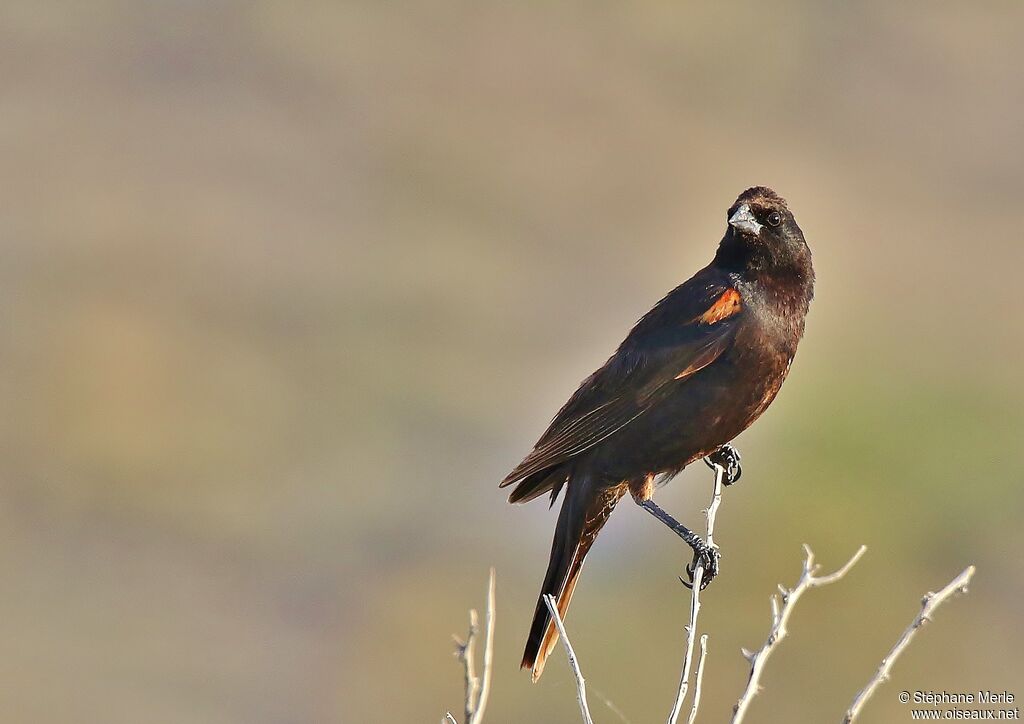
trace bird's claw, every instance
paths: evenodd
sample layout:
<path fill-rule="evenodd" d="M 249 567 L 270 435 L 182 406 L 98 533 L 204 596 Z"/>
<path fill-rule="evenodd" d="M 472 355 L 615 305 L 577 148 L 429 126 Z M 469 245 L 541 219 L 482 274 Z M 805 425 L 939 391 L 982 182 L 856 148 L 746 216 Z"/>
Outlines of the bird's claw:
<path fill-rule="evenodd" d="M 703 571 L 701 581 L 700 590 L 704 590 L 719 573 L 720 567 L 721 554 L 717 547 L 713 547 L 701 542 L 701 546 L 695 547 L 693 561 L 686 568 L 686 572 L 689 582 L 680 577 L 680 582 L 687 588 L 692 590 L 696 568 L 701 567 Z"/>
<path fill-rule="evenodd" d="M 741 457 L 737 449 L 731 445 L 727 444 L 722 446 L 704 458 L 705 463 L 713 469 L 720 466 L 724 472 L 722 483 L 726 486 L 729 486 L 739 481 L 742 474 Z"/>

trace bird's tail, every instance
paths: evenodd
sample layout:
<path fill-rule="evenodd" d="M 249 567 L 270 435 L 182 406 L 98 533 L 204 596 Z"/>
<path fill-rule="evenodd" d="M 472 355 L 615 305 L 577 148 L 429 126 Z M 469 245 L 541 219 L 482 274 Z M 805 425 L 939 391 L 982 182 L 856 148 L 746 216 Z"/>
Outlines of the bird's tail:
<path fill-rule="evenodd" d="M 564 618 L 586 555 L 614 507 L 626 490 L 625 486 L 600 487 L 588 477 L 570 479 L 557 523 L 548 567 L 541 590 L 521 665 L 523 669 L 532 668 L 532 678 L 535 683 L 542 674 L 546 659 L 557 642 L 558 632 L 544 601 L 546 595 L 554 595 L 560 616 Z"/>

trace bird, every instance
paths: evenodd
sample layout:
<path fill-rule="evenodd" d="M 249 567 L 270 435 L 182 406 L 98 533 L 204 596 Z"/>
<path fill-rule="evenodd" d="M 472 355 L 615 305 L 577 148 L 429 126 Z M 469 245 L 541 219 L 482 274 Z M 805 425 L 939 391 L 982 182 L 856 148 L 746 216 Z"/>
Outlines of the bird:
<path fill-rule="evenodd" d="M 730 443 L 765 411 L 775 398 L 791 368 L 814 292 L 814 275 L 810 249 L 786 201 L 767 186 L 754 186 L 742 192 L 728 210 L 726 229 L 711 263 L 666 295 L 636 323 L 612 356 L 582 383 L 557 414 L 529 454 L 498 484 L 502 488 L 516 483 L 508 502 L 525 503 L 547 493 L 552 507 L 564 488 L 549 559 L 521 664 L 537 682 L 559 635 L 543 598 L 554 596 L 560 616 L 564 617 L 587 554 L 615 506 L 627 494 L 691 545 L 694 557 L 687 570 L 691 583 L 698 561 L 705 569 L 702 588 L 718 574 L 720 554 L 653 502 L 654 489 L 699 459 L 722 468 L 726 485 L 737 481 L 742 471 L 739 453 Z"/>

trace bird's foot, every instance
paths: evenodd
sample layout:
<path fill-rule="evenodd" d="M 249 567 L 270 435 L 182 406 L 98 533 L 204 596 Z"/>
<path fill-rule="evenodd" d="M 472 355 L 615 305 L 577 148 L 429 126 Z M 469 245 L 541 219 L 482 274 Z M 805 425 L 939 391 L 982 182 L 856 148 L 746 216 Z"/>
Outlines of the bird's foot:
<path fill-rule="evenodd" d="M 700 586 L 700 590 L 704 590 L 719 573 L 720 567 L 721 554 L 717 546 L 710 546 L 702 540 L 698 540 L 698 545 L 693 546 L 694 555 L 693 560 L 686 568 L 686 573 L 689 581 L 683 580 L 680 576 L 680 581 L 688 588 L 692 590 L 694 582 L 695 571 L 699 567 L 703 569 Z"/>
<path fill-rule="evenodd" d="M 686 567 L 689 583 L 680 577 L 680 581 L 687 587 L 692 588 L 695 572 L 699 565 L 703 571 L 700 588 L 702 590 L 716 577 L 719 571 L 721 555 L 717 547 L 709 544 L 696 533 L 679 522 L 655 503 L 653 499 L 646 499 L 638 504 L 657 518 L 685 542 L 693 550 L 694 556 L 691 564 Z"/>
<path fill-rule="evenodd" d="M 729 444 L 725 444 L 704 458 L 705 463 L 712 468 L 720 467 L 724 470 L 723 481 L 724 486 L 729 486 L 739 481 L 742 474 L 741 459 L 740 454 L 736 448 Z"/>

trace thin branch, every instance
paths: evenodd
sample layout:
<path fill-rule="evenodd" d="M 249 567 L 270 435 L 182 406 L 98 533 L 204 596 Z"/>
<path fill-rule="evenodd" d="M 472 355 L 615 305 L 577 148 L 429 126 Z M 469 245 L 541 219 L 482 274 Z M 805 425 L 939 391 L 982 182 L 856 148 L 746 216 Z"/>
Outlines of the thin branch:
<path fill-rule="evenodd" d="M 489 575 L 489 579 L 485 620 L 485 631 L 483 657 L 482 682 L 479 689 L 478 698 L 471 716 L 467 718 L 467 724 L 480 724 L 487 706 L 490 690 L 493 660 L 493 644 L 495 624 L 495 569 L 491 567 Z"/>
<path fill-rule="evenodd" d="M 813 551 L 804 544 L 805 558 L 802 575 L 796 585 L 790 590 L 779 585 L 780 596 L 772 595 L 770 599 L 772 619 L 771 627 L 764 645 L 756 652 L 743 651 L 744 657 L 749 661 L 751 668 L 746 687 L 733 709 L 732 724 L 741 724 L 751 702 L 760 689 L 760 679 L 767 660 L 778 643 L 786 636 L 788 620 L 798 600 L 807 590 L 830 584 L 844 577 L 866 551 L 866 546 L 862 545 L 846 564 L 834 573 L 820 577 L 814 576 L 820 566 L 815 565 Z"/>
<path fill-rule="evenodd" d="M 557 628 L 567 655 L 568 661 L 575 678 L 578 700 L 582 717 L 585 724 L 593 724 L 586 697 L 585 681 L 577 661 L 576 656 L 568 637 L 554 597 L 549 594 L 544 596 L 544 600 Z"/>
<path fill-rule="evenodd" d="M 479 724 L 482 719 L 489 695 L 493 657 L 493 644 L 495 613 L 495 571 L 491 567 L 488 590 L 485 629 L 485 640 L 483 654 L 483 675 L 482 680 L 476 676 L 475 657 L 475 641 L 480 628 L 476 608 L 469 611 L 469 628 L 465 641 L 453 636 L 456 648 L 455 655 L 463 663 L 465 683 L 464 721 L 468 724 Z M 455 723 L 454 718 L 449 711 L 445 717 Z"/>
<path fill-rule="evenodd" d="M 701 693 L 704 667 L 707 654 L 707 646 L 708 634 L 703 634 L 700 639 L 700 648 L 701 650 L 695 676 L 694 692 L 693 701 L 689 716 L 687 720 L 687 724 L 694 724 L 697 714 L 701 698 Z"/>
<path fill-rule="evenodd" d="M 690 614 L 689 624 L 686 628 L 686 647 L 679 685 L 670 715 L 667 724 L 676 724 L 689 688 L 689 679 L 692 663 L 697 619 L 700 608 L 700 593 L 704 572 L 703 564 L 698 560 L 694 568 L 692 579 Z M 725 468 L 715 464 L 715 478 L 712 499 L 707 511 L 707 526 L 706 543 L 711 548 L 715 547 L 713 536 L 715 522 L 718 509 L 721 503 Z"/>
<path fill-rule="evenodd" d="M 463 663 L 465 684 L 465 696 L 464 715 L 467 723 L 471 720 L 475 707 L 480 684 L 475 672 L 475 641 L 478 631 L 478 615 L 476 609 L 470 609 L 469 614 L 470 623 L 466 639 L 462 641 L 453 636 L 456 648 L 455 655 Z"/>
<path fill-rule="evenodd" d="M 445 716 L 442 720 L 442 724 L 458 724 L 451 712 L 446 712 Z"/>
<path fill-rule="evenodd" d="M 882 661 L 877 671 L 864 688 L 855 696 L 851 705 L 843 719 L 843 724 L 850 724 L 858 715 L 866 702 L 883 682 L 889 679 L 892 665 L 907 647 L 918 629 L 931 620 L 934 611 L 942 604 L 956 594 L 967 594 L 967 587 L 975 572 L 975 566 L 970 565 L 942 589 L 938 593 L 929 592 L 923 597 L 921 611 L 911 624 L 903 633 L 897 642 Z"/>

